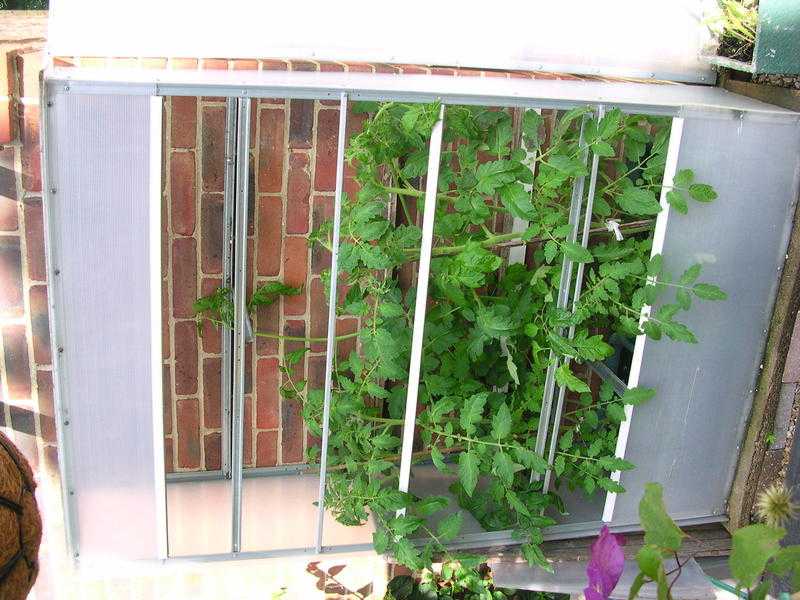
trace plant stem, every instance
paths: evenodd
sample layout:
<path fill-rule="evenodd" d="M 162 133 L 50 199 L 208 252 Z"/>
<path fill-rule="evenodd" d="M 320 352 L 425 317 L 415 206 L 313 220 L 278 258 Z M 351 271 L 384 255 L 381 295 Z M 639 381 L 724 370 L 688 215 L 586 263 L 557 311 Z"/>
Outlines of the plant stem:
<path fill-rule="evenodd" d="M 292 336 L 261 332 L 254 332 L 254 336 L 290 341 L 321 342 L 327 341 L 328 337 L 312 337 Z M 335 337 L 336 341 L 357 337 L 360 332 L 355 332 L 353 333 L 340 335 Z"/>

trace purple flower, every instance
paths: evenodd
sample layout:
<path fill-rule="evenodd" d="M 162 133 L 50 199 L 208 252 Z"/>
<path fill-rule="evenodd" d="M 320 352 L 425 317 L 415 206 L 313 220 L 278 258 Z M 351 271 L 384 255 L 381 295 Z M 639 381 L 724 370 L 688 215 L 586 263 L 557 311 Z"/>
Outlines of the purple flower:
<path fill-rule="evenodd" d="M 603 526 L 597 539 L 591 545 L 591 556 L 587 568 L 588 585 L 584 590 L 585 600 L 607 600 L 617 584 L 622 574 L 624 567 L 624 554 L 622 550 L 625 540 L 623 536 L 610 533 L 608 526 Z"/>

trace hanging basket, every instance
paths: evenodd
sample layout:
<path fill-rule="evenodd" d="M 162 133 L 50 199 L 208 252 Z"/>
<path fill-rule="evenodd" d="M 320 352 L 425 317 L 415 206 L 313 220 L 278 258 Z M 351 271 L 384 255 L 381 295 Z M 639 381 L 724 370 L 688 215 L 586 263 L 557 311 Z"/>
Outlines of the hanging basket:
<path fill-rule="evenodd" d="M 31 468 L 27 461 L 6 436 L 0 432 L 0 598 L 7 600 L 20 600 L 26 598 L 35 581 L 38 571 L 38 552 L 41 540 L 42 528 L 41 519 L 34 494 L 35 484 Z"/>

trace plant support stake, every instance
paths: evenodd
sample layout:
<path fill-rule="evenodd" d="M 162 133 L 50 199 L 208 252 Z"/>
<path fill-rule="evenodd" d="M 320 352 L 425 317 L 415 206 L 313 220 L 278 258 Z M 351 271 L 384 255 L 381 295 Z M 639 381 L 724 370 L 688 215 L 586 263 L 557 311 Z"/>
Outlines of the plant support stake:
<path fill-rule="evenodd" d="M 432 130 L 430 144 L 427 171 L 421 245 L 417 282 L 408 385 L 404 421 L 399 482 L 399 491 L 408 492 L 415 426 L 425 321 L 433 237 L 443 127 L 445 106 L 441 103 L 439 117 Z"/>
<path fill-rule="evenodd" d="M 323 532 L 325 509 L 324 500 L 326 484 L 330 411 L 332 388 L 333 359 L 336 345 L 336 312 L 338 269 L 338 260 L 343 181 L 344 155 L 346 140 L 347 106 L 347 94 L 343 92 L 340 96 L 340 106 L 337 154 L 331 260 L 328 319 L 327 326 L 325 380 L 324 395 L 318 502 L 317 529 L 315 547 L 318 554 L 322 551 Z"/>
<path fill-rule="evenodd" d="M 238 102 L 236 165 L 236 195 L 234 253 L 236 274 L 233 291 L 234 309 L 234 346 L 233 350 L 234 364 L 232 411 L 232 552 L 238 553 L 241 549 L 243 457 L 244 361 L 245 357 L 246 281 L 248 198 L 248 163 L 250 120 L 250 99 L 241 97 Z"/>

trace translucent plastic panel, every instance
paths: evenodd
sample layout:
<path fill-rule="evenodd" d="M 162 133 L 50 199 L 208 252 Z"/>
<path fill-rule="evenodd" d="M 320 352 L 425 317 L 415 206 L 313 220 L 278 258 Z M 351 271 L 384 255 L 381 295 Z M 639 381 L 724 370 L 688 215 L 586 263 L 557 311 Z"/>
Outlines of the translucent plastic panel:
<path fill-rule="evenodd" d="M 152 114 L 151 97 L 75 95 L 67 92 L 54 94 L 47 115 L 48 230 L 56 337 L 58 346 L 57 375 L 58 391 L 64 414 L 59 424 L 64 464 L 74 553 L 84 560 L 155 559 L 165 550 L 163 510 L 163 463 L 154 436 L 160 436 L 160 411 L 154 412 L 154 400 L 160 400 L 160 357 L 158 271 L 158 228 L 160 205 L 153 201 L 151 183 L 159 179 L 159 168 L 151 163 L 152 151 L 157 159 L 160 104 Z M 155 131 L 156 147 L 151 147 L 151 125 Z"/>
<path fill-rule="evenodd" d="M 645 343 L 639 385 L 658 388 L 657 400 L 635 408 L 625 458 L 639 465 L 636 470 L 624 473 L 621 480 L 630 493 L 617 496 L 613 522 L 623 524 L 637 521 L 638 490 L 649 480 L 664 484 L 666 504 L 675 518 L 724 518 L 726 502 L 745 425 L 749 415 L 765 339 L 788 240 L 798 187 L 798 124 L 790 122 L 772 123 L 745 117 L 741 119 L 685 119 L 677 169 L 692 168 L 697 179 L 713 185 L 720 198 L 685 215 L 670 212 L 663 251 L 665 268 L 677 274 L 694 262 L 703 263 L 703 277 L 727 291 L 727 300 L 713 303 L 696 302 L 685 320 L 700 342 L 693 346 L 665 340 Z"/>

